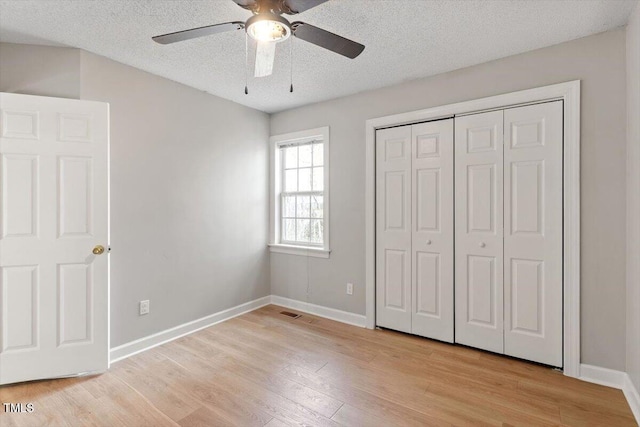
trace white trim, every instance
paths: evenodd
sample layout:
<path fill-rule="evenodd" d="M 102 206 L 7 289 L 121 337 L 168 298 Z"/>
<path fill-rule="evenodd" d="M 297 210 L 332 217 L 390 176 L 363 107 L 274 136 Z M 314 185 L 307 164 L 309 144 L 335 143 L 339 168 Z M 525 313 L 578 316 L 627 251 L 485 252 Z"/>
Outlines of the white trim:
<path fill-rule="evenodd" d="M 375 130 L 380 128 L 431 120 L 463 114 L 557 99 L 564 100 L 564 248 L 563 252 L 564 286 L 564 374 L 571 377 L 580 377 L 580 80 L 557 84 L 422 110 L 366 120 L 365 220 L 366 296 L 366 326 L 371 329 L 375 327 Z"/>
<path fill-rule="evenodd" d="M 300 311 L 318 316 L 343 323 L 364 328 L 366 325 L 366 317 L 362 315 L 322 306 L 288 298 L 272 295 L 271 298 L 271 303 L 283 307 Z"/>
<path fill-rule="evenodd" d="M 640 425 L 640 394 L 637 389 L 632 382 L 628 374 L 625 374 L 624 382 L 622 390 L 633 413 L 637 423 Z"/>
<path fill-rule="evenodd" d="M 114 363 L 118 361 L 192 333 L 257 309 L 270 304 L 271 300 L 271 296 L 266 296 L 213 314 L 139 339 L 130 342 L 111 349 L 110 352 L 110 363 Z"/>
<path fill-rule="evenodd" d="M 330 251 L 330 174 L 329 161 L 330 153 L 329 149 L 330 141 L 330 129 L 328 126 L 313 129 L 278 135 L 271 136 L 269 140 L 270 148 L 270 247 L 272 252 L 287 253 L 295 255 L 302 255 L 317 256 L 328 259 Z M 324 243 L 320 249 L 324 251 L 322 256 L 312 254 L 311 252 L 305 253 L 298 251 L 294 253 L 276 249 L 283 246 L 293 247 L 293 245 L 281 245 L 279 241 L 280 231 L 279 229 L 280 225 L 279 198 L 281 190 L 281 179 L 280 174 L 275 172 L 280 171 L 280 159 L 277 154 L 279 145 L 309 141 L 316 139 L 322 140 L 323 144 L 324 193 L 323 202 Z"/>
<path fill-rule="evenodd" d="M 293 255 L 306 256 L 322 258 L 329 258 L 330 250 L 314 247 L 306 247 L 290 245 L 278 244 L 269 244 L 270 250 L 272 252 Z"/>
<path fill-rule="evenodd" d="M 624 372 L 601 367 L 585 364 L 580 364 L 580 375 L 579 379 L 584 381 L 618 389 L 622 389 L 627 374 Z"/>

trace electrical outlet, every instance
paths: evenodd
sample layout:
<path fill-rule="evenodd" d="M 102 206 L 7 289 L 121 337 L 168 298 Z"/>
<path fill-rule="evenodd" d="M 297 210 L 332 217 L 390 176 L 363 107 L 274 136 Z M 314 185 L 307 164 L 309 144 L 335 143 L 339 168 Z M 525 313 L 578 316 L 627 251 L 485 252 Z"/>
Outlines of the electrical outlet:
<path fill-rule="evenodd" d="M 347 288 L 346 293 L 349 295 L 353 295 L 353 283 L 347 283 Z"/>
<path fill-rule="evenodd" d="M 144 300 L 139 302 L 139 315 L 144 315 L 149 314 L 150 310 L 150 304 L 149 300 Z"/>

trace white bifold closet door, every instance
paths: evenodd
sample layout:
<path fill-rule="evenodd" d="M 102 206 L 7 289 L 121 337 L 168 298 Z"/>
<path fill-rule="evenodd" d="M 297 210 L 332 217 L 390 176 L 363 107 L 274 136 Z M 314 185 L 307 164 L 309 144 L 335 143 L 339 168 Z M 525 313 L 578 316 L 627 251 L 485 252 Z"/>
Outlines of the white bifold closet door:
<path fill-rule="evenodd" d="M 376 234 L 376 277 L 377 325 L 453 343 L 454 324 L 453 303 L 453 131 L 453 119 L 437 121 L 380 130 L 376 134 L 377 191 L 376 198 L 377 229 Z"/>
<path fill-rule="evenodd" d="M 504 338 L 505 354 L 559 367 L 563 365 L 563 282 L 562 278 L 563 212 L 562 204 L 563 194 L 563 101 L 547 103 L 509 109 L 504 112 L 505 129 L 504 152 L 505 182 L 504 191 L 504 233 L 505 333 Z"/>
<path fill-rule="evenodd" d="M 411 327 L 411 191 L 411 125 L 380 130 L 376 132 L 376 304 L 376 325 L 410 333 Z"/>
<path fill-rule="evenodd" d="M 456 229 L 455 266 L 456 281 L 455 286 L 455 340 L 459 343 L 499 353 L 504 352 L 503 326 L 504 322 L 503 315 L 503 110 L 455 118 L 455 157 L 456 213 L 455 225 Z"/>
<path fill-rule="evenodd" d="M 488 350 L 555 366 L 562 366 L 562 104 L 558 101 L 456 118 L 456 164 L 455 169 L 456 191 L 456 290 L 456 342 Z"/>

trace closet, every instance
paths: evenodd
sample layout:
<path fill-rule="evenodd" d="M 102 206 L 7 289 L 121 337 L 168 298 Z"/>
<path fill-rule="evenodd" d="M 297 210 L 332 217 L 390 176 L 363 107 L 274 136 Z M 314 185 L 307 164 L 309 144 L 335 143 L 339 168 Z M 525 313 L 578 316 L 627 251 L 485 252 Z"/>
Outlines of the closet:
<path fill-rule="evenodd" d="M 555 366 L 562 367 L 562 233 L 562 175 L 563 115 L 562 100 L 455 117 L 450 119 L 376 130 L 376 322 L 379 326 L 449 342 L 453 342 Z"/>

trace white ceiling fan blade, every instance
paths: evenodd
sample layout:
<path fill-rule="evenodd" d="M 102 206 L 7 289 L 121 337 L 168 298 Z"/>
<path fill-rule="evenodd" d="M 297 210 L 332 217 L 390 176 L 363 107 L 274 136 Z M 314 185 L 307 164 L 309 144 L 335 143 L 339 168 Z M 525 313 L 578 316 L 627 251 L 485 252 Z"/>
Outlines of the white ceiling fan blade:
<path fill-rule="evenodd" d="M 257 45 L 255 67 L 255 77 L 262 77 L 272 75 L 275 58 L 276 42 L 258 42 Z"/>

